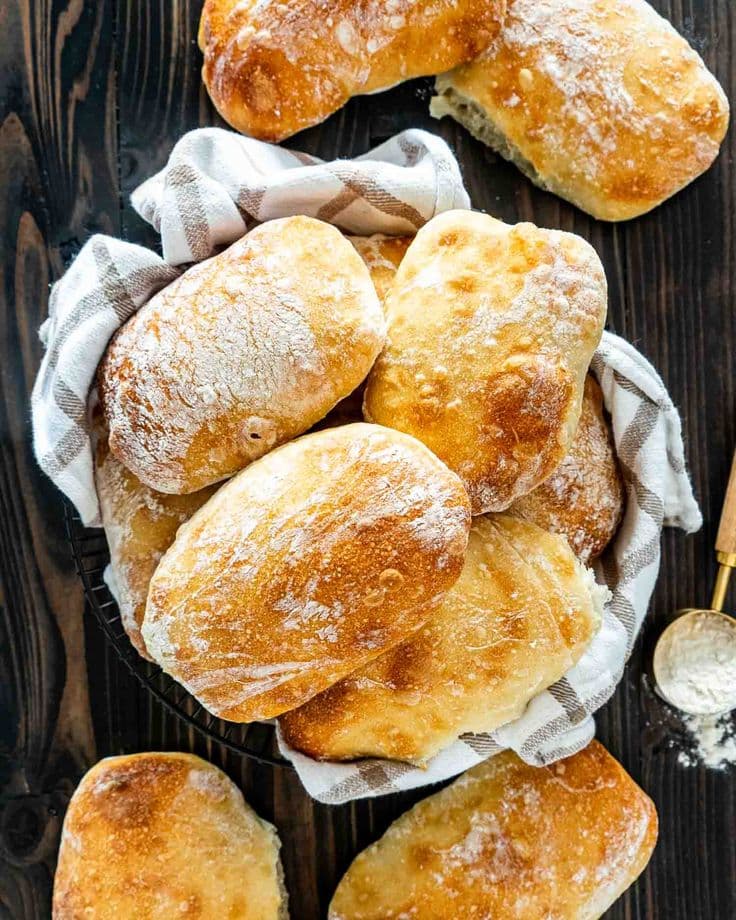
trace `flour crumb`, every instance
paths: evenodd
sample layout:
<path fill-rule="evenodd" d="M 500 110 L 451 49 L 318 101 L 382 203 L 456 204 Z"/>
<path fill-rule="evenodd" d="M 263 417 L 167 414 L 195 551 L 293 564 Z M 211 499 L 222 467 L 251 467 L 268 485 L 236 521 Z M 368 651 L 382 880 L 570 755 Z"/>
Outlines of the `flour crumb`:
<path fill-rule="evenodd" d="M 723 771 L 736 764 L 736 726 L 731 713 L 719 716 L 703 715 L 705 716 L 687 715 L 683 716 L 685 726 L 692 739 L 693 745 L 691 749 L 681 751 L 678 756 L 678 764 L 685 767 L 693 767 L 702 765 L 708 768 Z"/>

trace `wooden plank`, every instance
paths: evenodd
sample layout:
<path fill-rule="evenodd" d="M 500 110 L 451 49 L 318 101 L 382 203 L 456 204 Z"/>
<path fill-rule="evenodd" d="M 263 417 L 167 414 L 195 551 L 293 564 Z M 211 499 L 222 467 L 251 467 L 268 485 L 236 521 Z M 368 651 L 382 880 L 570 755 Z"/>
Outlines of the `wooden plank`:
<path fill-rule="evenodd" d="M 0 220 L 2 395 L 0 399 L 0 572 L 4 616 L 0 622 L 0 696 L 2 839 L 0 854 L 0 913 L 6 917 L 41 918 L 49 915 L 52 876 L 63 809 L 84 767 L 97 756 L 89 715 L 82 620 L 83 595 L 67 549 L 58 493 L 37 468 L 32 457 L 28 408 L 31 388 L 42 350 L 36 332 L 46 313 L 48 286 L 92 231 L 119 232 L 113 53 L 112 6 L 107 2 L 10 2 L 0 7 Z"/>

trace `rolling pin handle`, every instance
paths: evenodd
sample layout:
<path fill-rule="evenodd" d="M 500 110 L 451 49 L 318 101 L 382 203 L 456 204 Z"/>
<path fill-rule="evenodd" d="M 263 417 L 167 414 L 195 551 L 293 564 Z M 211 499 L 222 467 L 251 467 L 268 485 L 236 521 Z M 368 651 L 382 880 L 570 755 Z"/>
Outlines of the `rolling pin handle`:
<path fill-rule="evenodd" d="M 714 610 L 722 610 L 725 603 L 728 586 L 732 570 L 736 567 L 736 452 L 732 464 L 716 540 L 716 554 L 719 565 L 719 569 L 714 590 L 711 606 Z"/>

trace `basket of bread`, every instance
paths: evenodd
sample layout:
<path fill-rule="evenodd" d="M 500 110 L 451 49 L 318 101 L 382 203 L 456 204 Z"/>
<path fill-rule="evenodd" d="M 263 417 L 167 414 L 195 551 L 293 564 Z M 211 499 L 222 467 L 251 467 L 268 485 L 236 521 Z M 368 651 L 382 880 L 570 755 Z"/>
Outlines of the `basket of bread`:
<path fill-rule="evenodd" d="M 593 736 L 592 713 L 612 694 L 645 612 L 656 574 L 662 525 L 699 526 L 699 515 L 684 468 L 678 416 L 656 372 L 631 346 L 604 330 L 607 302 L 606 276 L 594 248 L 575 234 L 498 220 L 470 209 L 457 165 L 443 141 L 419 131 L 408 131 L 362 158 L 328 164 L 213 128 L 183 138 L 165 169 L 136 192 L 135 204 L 162 233 L 165 259 L 141 247 L 102 236 L 91 239 L 54 290 L 44 336 L 48 348 L 33 398 L 37 454 L 88 525 L 103 524 L 112 561 L 107 574 L 126 635 L 115 638 L 149 682 L 153 672 L 193 702 L 211 726 L 246 726 L 276 720 L 280 753 L 294 763 L 311 795 L 332 802 L 434 782 L 511 747 L 530 763 L 548 763 L 582 748 Z M 249 194 L 259 197 L 262 213 L 246 215 L 236 206 Z M 272 163 L 269 185 L 254 192 L 264 158 Z M 353 191 L 347 206 L 333 206 L 346 187 Z M 224 201 L 240 217 L 228 223 Z"/>

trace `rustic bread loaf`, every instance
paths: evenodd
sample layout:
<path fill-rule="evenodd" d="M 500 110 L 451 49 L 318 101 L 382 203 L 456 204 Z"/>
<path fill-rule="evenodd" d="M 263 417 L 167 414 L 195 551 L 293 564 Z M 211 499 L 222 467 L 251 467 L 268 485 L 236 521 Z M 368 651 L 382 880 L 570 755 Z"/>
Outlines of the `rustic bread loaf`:
<path fill-rule="evenodd" d="M 287 899 L 279 857 L 280 843 L 273 826 L 260 819 L 244 801 L 241 793 L 224 773 L 194 755 L 179 753 L 144 753 L 104 759 L 86 773 L 72 798 L 65 817 L 54 886 L 53 920 L 170 920 L 177 917 L 226 918 L 233 920 L 288 920 Z"/>
<path fill-rule="evenodd" d="M 221 254 L 191 268 L 156 295 L 121 328 L 111 342 L 99 370 L 99 389 L 113 455 L 156 492 L 191 493 L 228 477 L 273 448 L 307 430 L 364 379 L 383 343 L 385 322 L 369 273 L 352 246 L 333 226 L 301 215 L 261 224 Z"/>
<path fill-rule="evenodd" d="M 535 489 L 509 506 L 508 513 L 537 524 L 545 530 L 564 535 L 580 559 L 586 564 L 600 556 L 614 537 L 623 513 L 624 490 L 609 423 L 603 405 L 603 397 L 597 381 L 589 373 L 585 382 L 580 420 L 570 449 L 552 475 Z M 384 302 L 397 270 L 413 237 L 388 237 L 378 234 L 370 237 L 348 237 L 368 267 L 380 300 Z M 342 424 L 360 419 L 363 391 L 361 387 L 337 405 L 324 420 L 325 424 Z"/>
<path fill-rule="evenodd" d="M 106 436 L 98 440 L 95 455 L 95 481 L 103 525 L 109 548 L 114 591 L 120 611 L 122 625 L 135 648 L 143 656 L 150 659 L 140 632 L 151 578 L 163 554 L 173 542 L 179 527 L 214 494 L 218 486 L 212 486 L 187 495 L 173 495 L 157 492 L 145 485 L 110 453 Z"/>
<path fill-rule="evenodd" d="M 392 430 L 360 423 L 315 432 L 269 453 L 226 484 L 181 529 L 152 578 L 142 632 L 149 654 L 214 714 L 240 722 L 270 718 L 299 705 L 407 637 L 428 618 L 460 574 L 466 550 L 470 519 L 468 499 L 460 481 L 421 442 Z"/>
<path fill-rule="evenodd" d="M 409 246 L 414 238 L 410 236 L 391 237 L 380 234 L 376 234 L 369 236 L 349 236 L 348 238 L 368 268 L 380 301 L 384 302 L 397 270 Z"/>
<path fill-rule="evenodd" d="M 580 658 L 599 625 L 606 590 L 595 585 L 592 573 L 580 564 L 563 538 L 546 532 L 532 524 L 501 514 L 474 518 L 465 563 L 459 579 L 421 629 L 403 643 L 359 669 L 297 709 L 281 716 L 280 723 L 285 740 L 293 747 L 317 759 L 344 760 L 376 756 L 423 763 L 465 733 L 490 731 L 520 716 L 531 698 L 560 678 Z"/>
<path fill-rule="evenodd" d="M 568 200 L 599 219 L 613 221 L 629 219 L 645 213 L 681 189 L 707 169 L 717 155 L 728 126 L 730 107 L 721 87 L 689 44 L 645 0 L 510 0 L 505 25 L 483 56 L 437 78 L 438 95 L 430 104 L 434 116 L 451 115 L 479 139 L 517 165 L 534 183 Z"/>
<path fill-rule="evenodd" d="M 319 122 L 344 105 L 352 95 L 375 92 L 414 77 L 436 74 L 478 56 L 498 30 L 506 7 L 505 0 L 295 0 L 263 3 L 256 0 L 205 0 L 200 23 L 199 44 L 204 56 L 202 76 L 213 103 L 223 118 L 236 129 L 259 139 L 278 141 Z"/>
<path fill-rule="evenodd" d="M 504 510 L 516 499 L 534 489 L 552 473 L 569 449 L 579 420 L 585 376 L 601 335 L 607 308 L 607 288 L 603 268 L 593 248 L 578 236 L 522 223 L 512 227 L 481 213 L 457 210 L 438 215 L 419 231 L 402 261 L 386 299 L 388 334 L 386 344 L 370 374 L 364 400 L 365 419 L 391 426 L 418 437 L 461 477 L 470 495 L 474 514 Z"/>
<path fill-rule="evenodd" d="M 392 824 L 380 840 L 357 856 L 338 886 L 329 909 L 329 920 L 385 920 L 389 917 L 417 920 L 456 920 L 473 917 L 500 920 L 598 920 L 647 866 L 657 838 L 657 816 L 653 803 L 606 750 L 594 740 L 585 750 L 550 766 L 538 768 L 527 765 L 511 752 L 503 752 L 467 772 L 450 786 L 424 800 Z"/>
<path fill-rule="evenodd" d="M 553 474 L 532 492 L 514 502 L 508 509 L 508 513 L 536 524 L 546 530 L 565 536 L 576 554 L 586 564 L 601 555 L 615 535 L 623 514 L 624 492 L 622 479 L 614 448 L 611 429 L 604 410 L 602 392 L 595 378 L 588 374 L 585 384 L 581 417 L 570 449 Z"/>

